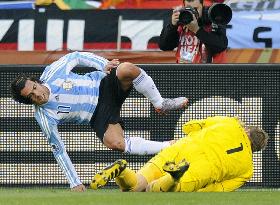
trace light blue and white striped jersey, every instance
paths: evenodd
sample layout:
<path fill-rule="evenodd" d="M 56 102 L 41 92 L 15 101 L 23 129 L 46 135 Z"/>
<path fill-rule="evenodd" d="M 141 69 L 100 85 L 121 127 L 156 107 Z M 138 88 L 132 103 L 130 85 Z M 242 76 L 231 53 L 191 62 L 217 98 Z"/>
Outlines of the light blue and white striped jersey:
<path fill-rule="evenodd" d="M 57 125 L 66 122 L 72 122 L 80 124 L 89 122 L 94 112 L 98 102 L 100 81 L 107 75 L 103 72 L 108 62 L 108 60 L 87 52 L 74 52 L 64 56 L 57 61 L 46 67 L 40 79 L 50 92 L 48 102 L 39 106 L 35 106 L 35 117 L 50 145 L 52 146 L 54 155 L 57 161 L 69 182 L 71 188 L 81 184 L 81 182 L 67 153 L 58 132 Z M 95 71 L 82 75 L 75 74 L 71 70 L 78 65 L 93 67 L 101 71 Z"/>

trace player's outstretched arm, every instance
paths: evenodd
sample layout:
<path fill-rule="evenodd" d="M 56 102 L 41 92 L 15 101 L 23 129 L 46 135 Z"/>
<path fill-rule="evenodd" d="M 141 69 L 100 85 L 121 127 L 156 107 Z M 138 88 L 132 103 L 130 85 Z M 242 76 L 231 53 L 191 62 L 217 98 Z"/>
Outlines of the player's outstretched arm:
<path fill-rule="evenodd" d="M 52 122 L 51 119 L 44 115 L 43 111 L 41 108 L 37 108 L 37 110 L 35 113 L 35 117 L 37 121 L 40 126 L 43 133 L 52 149 L 53 154 L 59 166 L 63 172 L 69 183 L 71 188 L 75 187 L 82 184 L 68 154 L 66 151 L 65 146 L 63 142 L 60 137 L 59 133 L 57 129 L 57 125 Z"/>

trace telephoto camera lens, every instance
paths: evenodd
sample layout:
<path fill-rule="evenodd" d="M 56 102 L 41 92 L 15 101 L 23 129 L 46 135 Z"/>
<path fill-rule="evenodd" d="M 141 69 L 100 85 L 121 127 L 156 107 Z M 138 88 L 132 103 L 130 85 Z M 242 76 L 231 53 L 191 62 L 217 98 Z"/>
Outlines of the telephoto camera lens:
<path fill-rule="evenodd" d="M 208 17 L 212 23 L 214 23 L 218 25 L 226 25 L 231 21 L 232 17 L 232 12 L 231 8 L 227 5 L 226 4 L 222 4 L 216 3 L 218 4 L 213 4 L 208 10 Z"/>

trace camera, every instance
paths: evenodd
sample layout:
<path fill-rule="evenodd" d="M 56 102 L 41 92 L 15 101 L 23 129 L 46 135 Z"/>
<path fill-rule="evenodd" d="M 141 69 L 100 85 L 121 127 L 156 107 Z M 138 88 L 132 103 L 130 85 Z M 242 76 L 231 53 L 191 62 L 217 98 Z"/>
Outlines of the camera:
<path fill-rule="evenodd" d="M 210 22 L 219 25 L 226 25 L 231 21 L 232 17 L 232 12 L 231 8 L 227 5 L 222 3 L 215 3 L 210 7 L 206 7 L 203 9 L 203 13 L 202 15 L 205 23 L 206 22 Z"/>
<path fill-rule="evenodd" d="M 213 23 L 219 25 L 217 26 L 223 25 L 227 25 L 230 21 L 232 17 L 232 12 L 231 8 L 227 5 L 222 3 L 216 3 L 209 7 L 203 7 L 202 15 L 202 19 L 204 23 L 208 24 L 209 23 Z M 195 8 L 191 7 L 184 7 L 179 10 L 179 13 L 180 11 L 178 25 L 186 25 L 193 21 L 193 13 L 197 20 L 199 18 L 199 14 L 197 10 Z"/>
<path fill-rule="evenodd" d="M 197 20 L 198 19 L 199 15 L 198 11 L 195 8 L 191 7 L 184 7 L 179 10 L 179 13 L 180 11 L 178 25 L 186 25 L 190 23 L 192 20 L 193 22 L 193 13 Z"/>

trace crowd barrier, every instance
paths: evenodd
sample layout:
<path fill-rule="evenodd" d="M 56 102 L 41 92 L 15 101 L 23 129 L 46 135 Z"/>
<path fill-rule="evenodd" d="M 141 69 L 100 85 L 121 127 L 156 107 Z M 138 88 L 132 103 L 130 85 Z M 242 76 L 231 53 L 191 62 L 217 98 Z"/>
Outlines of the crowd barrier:
<path fill-rule="evenodd" d="M 101 51 L 85 50 L 88 52 L 92 52 L 110 60 L 115 59 L 119 59 L 121 63 L 126 61 L 139 64 L 140 63 L 151 64 L 174 63 L 176 62 L 175 55 L 176 51 L 111 51 Z M 49 64 L 57 60 L 71 51 L 13 51 L 9 50 L 1 51 L 0 49 L 0 64 L 22 64 L 35 65 Z M 228 64 L 245 63 L 268 63 L 272 64 L 276 63 L 280 63 L 280 49 L 228 49 L 226 56 L 226 61 Z"/>
<path fill-rule="evenodd" d="M 156 113 L 148 100 L 134 90 L 132 92 L 124 104 L 121 114 L 124 120 L 126 128 L 126 135 L 133 137 L 137 136 L 148 139 L 162 141 L 176 139 L 183 137 L 181 127 L 184 122 L 194 119 L 199 119 L 217 115 L 237 116 L 246 123 L 262 127 L 270 136 L 269 143 L 267 149 L 254 155 L 254 177 L 245 185 L 249 187 L 280 187 L 280 143 L 280 66 L 276 64 L 268 64 L 202 65 L 142 64 L 141 66 L 154 80 L 163 97 L 187 96 L 190 100 L 189 106 L 186 110 L 170 112 L 167 116 L 161 116 Z M 50 148 L 37 125 L 33 116 L 32 106 L 15 103 L 10 97 L 9 84 L 19 73 L 38 76 L 43 72 L 43 66 L 4 65 L 0 67 L 0 186 L 24 186 L 31 185 L 66 186 L 67 182 L 63 174 L 56 163 Z M 88 125 L 80 125 L 66 124 L 60 126 L 59 130 L 67 150 L 82 181 L 86 184 L 90 182 L 92 175 L 105 166 L 120 158 L 126 159 L 132 169 L 136 170 L 153 156 L 148 155 L 144 156 L 128 155 L 108 150 L 98 139 Z M 74 71 L 82 74 L 93 70 L 88 68 L 78 68 Z"/>

